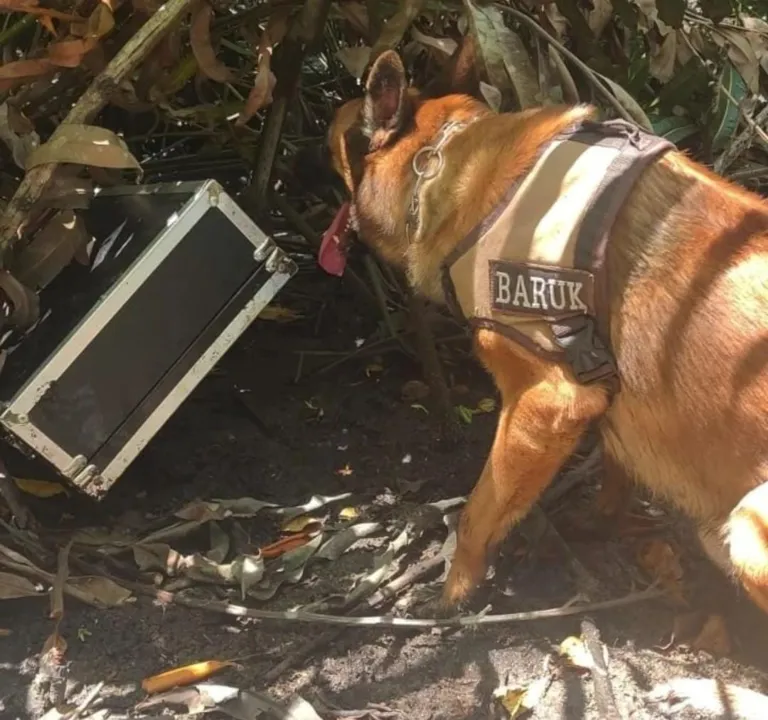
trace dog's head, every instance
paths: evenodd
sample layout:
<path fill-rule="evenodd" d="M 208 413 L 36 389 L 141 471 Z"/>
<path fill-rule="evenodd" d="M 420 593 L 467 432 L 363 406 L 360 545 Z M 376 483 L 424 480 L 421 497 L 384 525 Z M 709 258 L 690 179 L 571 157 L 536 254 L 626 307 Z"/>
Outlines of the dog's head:
<path fill-rule="evenodd" d="M 474 65 L 468 61 L 474 51 L 472 43 L 466 43 L 460 47 L 445 73 L 422 92 L 409 87 L 404 64 L 396 51 L 386 51 L 377 58 L 370 68 L 363 97 L 348 101 L 337 110 L 326 135 L 331 167 L 343 181 L 350 198 L 339 210 L 323 239 L 319 259 L 320 265 L 332 274 L 341 275 L 344 269 L 346 249 L 354 229 L 362 241 L 392 261 L 403 254 L 402 225 L 407 204 L 409 162 L 417 149 L 433 136 L 457 105 L 475 104 L 479 86 L 474 75 Z M 425 104 L 431 102 L 433 107 L 425 108 Z"/>

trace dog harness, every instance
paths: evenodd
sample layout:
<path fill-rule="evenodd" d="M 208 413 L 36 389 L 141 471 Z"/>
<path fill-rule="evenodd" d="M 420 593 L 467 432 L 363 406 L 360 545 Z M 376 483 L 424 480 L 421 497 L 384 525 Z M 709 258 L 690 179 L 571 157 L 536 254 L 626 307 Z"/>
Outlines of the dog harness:
<path fill-rule="evenodd" d="M 543 357 L 568 363 L 580 383 L 617 382 L 618 375 L 609 340 L 609 312 L 604 262 L 609 235 L 621 207 L 646 166 L 676 146 L 623 120 L 584 122 L 558 135 L 541 149 L 530 171 L 515 182 L 497 205 L 446 258 L 442 270 L 443 289 L 451 309 L 475 327 L 495 330 Z M 416 198 L 422 179 L 416 157 L 412 167 L 417 174 Z M 444 134 L 430 149 L 438 151 L 447 138 Z M 454 123 L 449 129 L 449 136 L 458 131 Z M 411 207 L 411 219 L 419 211 Z"/>

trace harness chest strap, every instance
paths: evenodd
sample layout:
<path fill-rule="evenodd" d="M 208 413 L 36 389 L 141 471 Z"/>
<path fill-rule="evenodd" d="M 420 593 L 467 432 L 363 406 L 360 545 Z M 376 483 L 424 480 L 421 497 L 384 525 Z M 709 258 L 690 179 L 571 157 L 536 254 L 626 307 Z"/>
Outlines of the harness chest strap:
<path fill-rule="evenodd" d="M 604 265 L 608 239 L 618 213 L 645 167 L 675 145 L 619 119 L 603 123 L 585 122 L 553 139 L 541 149 L 530 171 L 514 183 L 491 213 L 481 221 L 448 257 L 443 265 L 443 286 L 451 308 L 474 326 L 496 330 L 540 355 L 556 361 L 566 360 L 580 382 L 615 381 L 618 373 L 609 348 L 609 309 Z"/>

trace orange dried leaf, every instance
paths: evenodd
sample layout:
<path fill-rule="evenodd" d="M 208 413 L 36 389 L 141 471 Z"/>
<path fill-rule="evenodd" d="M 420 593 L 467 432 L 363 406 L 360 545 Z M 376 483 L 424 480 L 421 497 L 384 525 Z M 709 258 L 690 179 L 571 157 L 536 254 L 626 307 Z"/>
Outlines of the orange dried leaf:
<path fill-rule="evenodd" d="M 37 0 L 0 0 L 0 11 L 9 12 L 18 12 L 25 13 L 63 20 L 71 22 L 81 19 L 76 16 L 48 8 L 39 8 Z"/>
<path fill-rule="evenodd" d="M 198 4 L 192 15 L 190 31 L 190 42 L 194 56 L 200 69 L 206 77 L 221 83 L 231 82 L 232 78 L 232 72 L 228 67 L 218 60 L 211 44 L 210 31 L 210 24 L 213 13 L 212 8 L 207 2 L 203 1 Z"/>
<path fill-rule="evenodd" d="M 260 549 L 261 556 L 267 559 L 277 557 L 306 544 L 311 539 L 311 535 L 308 531 L 299 534 L 293 535 L 279 540 Z"/>
<path fill-rule="evenodd" d="M 258 54 L 258 66 L 255 80 L 244 107 L 235 124 L 241 126 L 245 124 L 261 109 L 273 101 L 273 91 L 276 84 L 276 78 L 271 69 L 271 56 L 274 48 L 285 36 L 288 26 L 288 15 L 284 12 L 273 12 L 260 40 Z"/>
<path fill-rule="evenodd" d="M 57 37 L 57 33 L 52 19 L 49 15 L 43 15 L 38 18 L 38 21 L 42 27 L 55 37 Z"/>
<path fill-rule="evenodd" d="M 81 63 L 85 55 L 96 47 L 99 39 L 92 37 L 85 38 L 72 38 L 51 44 L 48 49 L 48 58 L 54 65 L 71 68 L 78 67 Z"/>
<path fill-rule="evenodd" d="M 18 85 L 38 78 L 48 74 L 55 70 L 55 66 L 46 58 L 39 58 L 41 59 L 22 60 L 11 62 L 0 66 L 0 91 L 11 89 Z"/>
<path fill-rule="evenodd" d="M 146 678 L 142 682 L 142 687 L 147 694 L 154 694 L 166 691 L 174 687 L 184 686 L 205 680 L 213 674 L 233 664 L 228 661 L 209 660 L 191 664 L 177 668 Z"/>

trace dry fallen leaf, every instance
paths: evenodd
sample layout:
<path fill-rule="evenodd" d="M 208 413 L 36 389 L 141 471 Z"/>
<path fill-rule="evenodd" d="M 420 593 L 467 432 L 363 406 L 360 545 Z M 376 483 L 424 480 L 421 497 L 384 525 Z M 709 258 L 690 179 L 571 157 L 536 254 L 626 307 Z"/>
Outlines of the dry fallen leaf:
<path fill-rule="evenodd" d="M 335 534 L 321 546 L 315 555 L 318 558 L 322 558 L 334 561 L 360 539 L 366 537 L 382 528 L 379 523 L 359 523 L 359 524 L 347 527 Z"/>
<path fill-rule="evenodd" d="M 10 148 L 14 161 L 19 168 L 24 169 L 27 155 L 40 144 L 40 139 L 32 123 L 14 106 L 5 102 L 0 105 L 0 140 Z"/>
<path fill-rule="evenodd" d="M 651 51 L 649 57 L 649 70 L 651 75 L 663 83 L 669 82 L 674 75 L 677 52 L 677 35 L 673 32 L 665 36 L 660 44 L 652 45 Z"/>
<path fill-rule="evenodd" d="M 712 39 L 720 47 L 727 47 L 728 57 L 741 75 L 751 91 L 757 93 L 759 89 L 760 64 L 752 44 L 743 31 L 729 28 L 724 24 L 712 29 Z"/>
<path fill-rule="evenodd" d="M 292 533 L 298 533 L 307 530 L 312 526 L 322 524 L 320 520 L 307 515 L 301 515 L 283 522 L 280 527 L 283 532 Z"/>
<path fill-rule="evenodd" d="M 426 46 L 434 48 L 448 57 L 452 56 L 458 47 L 457 42 L 450 38 L 437 38 L 426 35 L 422 33 L 414 26 L 411 30 L 411 36 L 417 41 Z"/>
<path fill-rule="evenodd" d="M 691 647 L 696 650 L 700 650 L 708 652 L 716 656 L 727 656 L 731 653 L 732 645 L 730 637 L 723 617 L 719 615 L 710 615 L 707 619 L 698 635 L 691 643 Z"/>
<path fill-rule="evenodd" d="M 106 607 L 116 607 L 122 605 L 131 598 L 132 593 L 108 578 L 93 576 L 82 576 L 84 577 L 69 578 L 66 584 L 70 590 L 75 590 L 79 597 L 90 604 Z"/>
<path fill-rule="evenodd" d="M 49 45 L 47 57 L 50 62 L 55 65 L 61 67 L 74 68 L 80 66 L 85 55 L 92 51 L 98 45 L 98 39 L 94 37 L 88 37 L 84 38 L 71 38 Z"/>
<path fill-rule="evenodd" d="M 303 532 L 283 538 L 275 542 L 260 548 L 260 553 L 262 557 L 268 559 L 278 557 L 307 544 L 311 538 L 311 534 L 307 532 Z"/>
<path fill-rule="evenodd" d="M 232 662 L 212 660 L 195 663 L 177 668 L 146 678 L 142 682 L 142 687 L 147 694 L 161 693 L 174 687 L 189 685 L 204 680 L 222 669 L 232 666 Z"/>
<path fill-rule="evenodd" d="M 52 73 L 56 70 L 56 66 L 47 58 L 41 58 L 29 60 L 20 60 L 0 65 L 0 91 L 4 91 L 12 89 L 19 85 L 42 77 Z"/>
<path fill-rule="evenodd" d="M 371 53 L 371 48 L 367 46 L 355 46 L 351 47 L 344 47 L 339 49 L 336 54 L 337 58 L 344 66 L 352 76 L 358 79 L 362 78 L 365 69 L 369 61 Z"/>
<path fill-rule="evenodd" d="M 547 675 L 532 682 L 524 687 L 501 686 L 494 691 L 494 697 L 498 700 L 508 713 L 509 720 L 515 720 L 533 709 L 541 702 L 551 683 L 551 677 Z"/>
<path fill-rule="evenodd" d="M 195 58 L 202 73 L 210 79 L 222 83 L 227 83 L 233 81 L 233 72 L 217 58 L 211 42 L 210 33 L 210 25 L 213 14 L 213 8 L 204 0 L 199 0 L 192 13 L 190 29 L 190 43 Z"/>
<path fill-rule="evenodd" d="M 66 488 L 61 484 L 34 479 L 20 478 L 14 478 L 14 482 L 21 491 L 39 498 L 48 498 L 67 492 Z"/>
<path fill-rule="evenodd" d="M 581 670 L 590 670 L 595 666 L 591 655 L 584 644 L 583 640 L 579 637 L 569 636 L 560 644 L 558 653 L 571 667 Z"/>
<path fill-rule="evenodd" d="M 7 12 L 20 12 L 68 21 L 77 21 L 79 18 L 73 15 L 48 8 L 42 8 L 38 7 L 38 0 L 0 0 L 0 11 Z"/>
<path fill-rule="evenodd" d="M 17 279 L 29 288 L 36 290 L 46 286 L 67 266 L 78 253 L 84 250 L 90 238 L 81 217 L 71 210 L 63 210 L 55 214 L 13 261 L 13 272 Z M 25 487 L 19 486 L 24 490 L 40 497 L 50 497 L 54 488 L 59 487 L 58 492 L 63 492 L 64 488 L 57 484 L 24 479 Z"/>
<path fill-rule="evenodd" d="M 353 520 L 358 518 L 360 514 L 359 510 L 353 507 L 344 507 L 339 512 L 339 518 L 345 520 Z"/>
<path fill-rule="evenodd" d="M 69 163 L 106 168 L 142 170 L 140 165 L 123 140 L 110 130 L 98 126 L 78 124 L 66 124 L 59 127 L 49 141 L 32 151 L 27 159 L 27 170 L 38 165 L 49 163 Z"/>
<path fill-rule="evenodd" d="M 0 599 L 12 599 L 36 596 L 41 594 L 33 582 L 24 577 L 0 571 Z"/>
<path fill-rule="evenodd" d="M 683 571 L 679 559 L 669 544 L 663 541 L 654 539 L 644 544 L 638 554 L 638 561 L 643 570 L 660 583 L 670 594 L 678 602 L 685 604 L 682 585 Z"/>
<path fill-rule="evenodd" d="M 244 107 L 235 124 L 241 126 L 245 124 L 262 108 L 273 101 L 272 93 L 276 83 L 276 78 L 271 69 L 271 58 L 274 48 L 284 37 L 288 27 L 288 16 L 286 12 L 273 11 L 265 29 L 262 34 L 257 55 L 258 61 L 255 80 Z"/>

